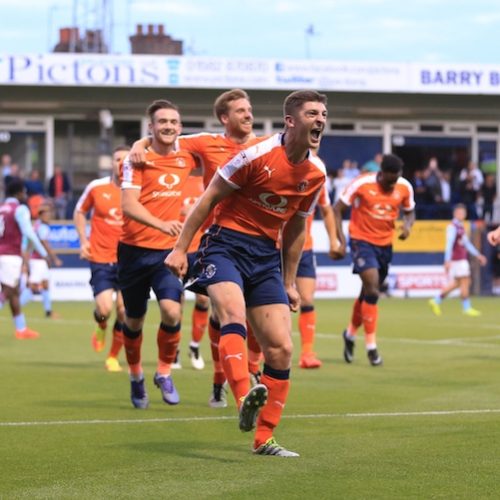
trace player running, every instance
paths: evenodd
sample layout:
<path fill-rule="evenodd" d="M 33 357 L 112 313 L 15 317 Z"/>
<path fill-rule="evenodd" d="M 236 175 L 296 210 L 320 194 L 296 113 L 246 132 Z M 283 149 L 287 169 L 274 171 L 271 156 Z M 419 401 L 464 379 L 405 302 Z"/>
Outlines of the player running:
<path fill-rule="evenodd" d="M 444 258 L 444 265 L 446 274 L 450 277 L 450 281 L 441 291 L 436 297 L 429 300 L 429 304 L 435 315 L 439 316 L 442 314 L 441 305 L 443 300 L 454 290 L 459 289 L 462 303 L 463 314 L 472 317 L 480 316 L 481 312 L 473 308 L 471 304 L 470 297 L 471 273 L 470 266 L 467 256 L 469 254 L 476 258 L 482 266 L 486 265 L 487 261 L 486 257 L 477 250 L 468 237 L 464 225 L 467 213 L 467 207 L 463 204 L 457 204 L 453 211 L 453 220 L 448 226 L 446 232 L 446 244 Z"/>
<path fill-rule="evenodd" d="M 125 350 L 130 373 L 132 405 L 137 408 L 147 408 L 149 400 L 144 381 L 144 375 L 141 359 L 142 332 L 151 288 L 153 289 L 160 308 L 161 321 L 157 333 L 158 357 L 154 383 L 160 390 L 164 401 L 171 405 L 179 404 L 180 398 L 171 376 L 171 366 L 174 361 L 180 338 L 183 287 L 179 279 L 163 264 L 174 245 L 182 226 L 179 220 L 182 202 L 182 191 L 187 178 L 196 166 L 196 161 L 190 154 L 177 148 L 177 138 L 181 131 L 181 121 L 177 106 L 167 100 L 157 100 L 149 106 L 147 112 L 150 120 L 149 129 L 152 134 L 152 144 L 145 157 L 150 166 L 146 168 L 133 168 L 129 159 L 124 160 L 122 180 L 122 208 L 124 216 L 123 230 L 118 249 L 118 276 L 126 313 L 123 330 Z"/>
<path fill-rule="evenodd" d="M 50 290 L 50 272 L 47 260 L 34 248 L 29 257 L 28 265 L 29 269 L 27 285 L 22 291 L 20 297 L 20 302 L 22 306 L 32 300 L 35 294 L 40 294 L 46 318 L 58 319 L 58 315 L 52 311 L 52 304 Z M 50 229 L 49 223 L 53 215 L 52 205 L 45 203 L 38 206 L 38 217 L 33 226 L 34 230 L 45 249 L 53 265 L 60 268 L 63 264 L 49 243 Z"/>
<path fill-rule="evenodd" d="M 116 318 L 113 326 L 112 341 L 105 363 L 105 368 L 111 372 L 118 372 L 122 370 L 118 360 L 118 356 L 123 344 L 123 333 L 124 309 L 122 296 L 118 289 L 117 250 L 119 238 L 121 234 L 123 223 L 121 204 L 121 191 L 118 185 L 119 169 L 130 148 L 124 145 L 118 147 L 113 151 L 111 175 L 90 182 L 83 192 L 76 205 L 74 213 L 74 220 L 80 241 L 80 256 L 90 262 L 91 276 L 90 284 L 92 288 L 95 303 L 94 318 L 96 322 L 96 328 L 90 339 L 95 352 L 101 352 L 105 347 L 105 338 L 109 319 L 113 309 L 113 297 L 116 293 Z M 91 213 L 91 225 L 89 238 L 87 234 L 87 213 Z"/>
<path fill-rule="evenodd" d="M 400 209 L 403 209 L 403 225 L 398 239 L 406 240 L 410 234 L 411 228 L 415 219 L 414 212 L 415 205 L 412 186 L 402 175 L 403 162 L 397 155 L 387 154 L 383 156 L 380 171 L 359 176 L 346 188 L 335 205 L 334 210 L 337 228 L 337 235 L 340 245 L 336 253 L 337 258 L 344 258 L 346 251 L 346 240 L 342 230 L 342 215 L 350 206 L 352 210 L 349 228 L 351 254 L 354 273 L 360 276 L 362 283 L 360 295 L 354 303 L 350 323 L 343 333 L 344 345 L 344 358 L 347 363 L 352 363 L 354 356 L 355 339 L 358 328 L 363 325 L 365 333 L 365 343 L 368 359 L 372 366 L 382 365 L 383 360 L 378 351 L 376 340 L 380 286 L 386 278 L 392 258 L 392 245 L 395 222 L 399 218 Z"/>
<path fill-rule="evenodd" d="M 293 457 L 299 456 L 276 443 L 273 433 L 279 422 L 288 395 L 292 348 L 290 310 L 299 310 L 300 298 L 295 287 L 296 273 L 305 238 L 305 220 L 312 211 L 325 182 L 326 172 L 323 164 L 309 149 L 318 146 L 326 121 L 326 96 L 313 91 L 298 91 L 289 95 L 284 102 L 285 131 L 241 152 L 219 170 L 189 216 L 173 251 L 166 259 L 167 265 L 181 277 L 187 272 L 187 251 L 192 238 L 215 206 L 214 221 L 208 233 L 204 235 L 199 251 L 197 281 L 192 284 L 192 290 L 207 291 L 221 324 L 219 351 L 225 373 L 239 409 L 239 426 L 242 431 L 251 431 L 257 425 L 254 443 L 254 454 Z M 264 366 L 260 384 L 250 387 L 245 339 L 247 318 L 262 348 L 264 356 Z M 282 260 L 276 246 L 282 232 Z"/>
<path fill-rule="evenodd" d="M 20 339 L 35 339 L 39 337 L 39 333 L 27 327 L 25 317 L 21 310 L 19 285 L 21 276 L 23 262 L 22 251 L 22 241 L 24 237 L 32 243 L 35 249 L 43 258 L 48 260 L 48 254 L 33 229 L 29 210 L 27 206 L 23 204 L 27 199 L 26 189 L 22 180 L 14 179 L 6 187 L 6 198 L 0 206 L 0 282 L 1 286 L 0 299 L 0 308 L 5 302 L 9 302 L 15 328 L 15 338 Z"/>
<path fill-rule="evenodd" d="M 224 133 L 201 133 L 179 137 L 179 144 L 180 148 L 191 153 L 200 161 L 203 171 L 203 182 L 206 189 L 217 170 L 224 165 L 237 154 L 246 148 L 264 140 L 266 138 L 256 138 L 253 132 L 253 114 L 249 95 L 242 89 L 232 89 L 219 95 L 214 102 L 214 114 L 224 127 Z M 213 310 L 209 322 L 208 330 L 214 369 L 213 386 L 209 400 L 209 405 L 213 408 L 222 408 L 227 406 L 225 387 L 226 378 L 220 361 L 218 345 L 220 337 L 220 324 Z M 258 383 L 260 376 L 260 368 L 261 350 L 253 334 L 248 329 L 248 347 L 249 369 L 253 383 Z M 131 151 L 130 158 L 135 167 L 147 166 L 145 155 L 145 149 L 150 145 L 150 138 L 146 137 L 135 143 Z M 212 220 L 210 216 L 203 225 L 202 230 L 208 229 Z"/>

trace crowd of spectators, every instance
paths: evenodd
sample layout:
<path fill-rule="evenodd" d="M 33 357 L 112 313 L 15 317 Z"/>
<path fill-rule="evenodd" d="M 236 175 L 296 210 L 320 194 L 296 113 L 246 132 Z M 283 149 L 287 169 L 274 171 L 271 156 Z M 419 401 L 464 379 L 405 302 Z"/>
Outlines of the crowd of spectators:
<path fill-rule="evenodd" d="M 414 187 L 417 206 L 417 219 L 451 219 L 452 206 L 458 203 L 466 204 L 468 220 L 484 219 L 488 223 L 493 221 L 493 215 L 494 203 L 497 195 L 496 180 L 494 173 L 483 174 L 474 161 L 469 161 L 467 165 L 455 176 L 451 170 L 440 169 L 437 158 L 432 157 L 424 168 L 416 170 L 411 181 Z"/>
<path fill-rule="evenodd" d="M 436 219 L 447 220 L 452 217 L 452 207 L 458 203 L 466 204 L 469 220 L 476 220 L 481 219 L 488 223 L 494 222 L 494 206 L 497 196 L 496 175 L 491 173 L 483 173 L 474 161 L 469 161 L 467 166 L 460 171 L 455 172 L 450 169 L 441 169 L 437 157 L 431 157 L 426 165 L 421 168 L 415 170 L 412 177 L 408 179 L 412 184 L 415 192 L 416 210 L 416 217 L 421 220 Z M 332 203 L 336 202 L 346 185 L 355 177 L 361 173 L 378 171 L 381 155 L 377 154 L 374 158 L 364 163 L 360 169 L 355 161 L 346 158 L 339 169 L 329 172 L 327 185 L 329 190 Z"/>
<path fill-rule="evenodd" d="M 1 177 L 0 184 L 1 198 L 3 199 L 5 191 L 5 187 L 14 179 L 22 179 L 26 187 L 28 198 L 28 205 L 33 216 L 36 216 L 38 207 L 43 204 L 48 203 L 53 205 L 55 218 L 60 219 L 69 219 L 73 216 L 69 212 L 72 195 L 72 188 L 68 177 L 59 164 L 54 166 L 54 174 L 45 185 L 39 170 L 31 170 L 28 174 L 14 162 L 9 154 L 2 154 L 0 161 L 0 173 Z"/>

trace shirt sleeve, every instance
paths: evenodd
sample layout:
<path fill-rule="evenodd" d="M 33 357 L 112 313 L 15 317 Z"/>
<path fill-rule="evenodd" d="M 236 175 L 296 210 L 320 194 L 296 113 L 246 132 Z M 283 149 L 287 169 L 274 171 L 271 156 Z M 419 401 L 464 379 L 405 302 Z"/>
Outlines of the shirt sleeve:
<path fill-rule="evenodd" d="M 445 262 L 449 262 L 451 259 L 454 242 L 455 242 L 457 234 L 456 227 L 452 224 L 451 224 L 447 227 L 446 234 L 446 241 L 444 259 Z"/>
<path fill-rule="evenodd" d="M 23 205 L 17 207 L 15 214 L 15 219 L 21 231 L 22 235 L 32 242 L 37 252 L 44 257 L 48 255 L 46 250 L 40 241 L 33 228 L 31 223 L 29 210 L 27 206 Z"/>
<path fill-rule="evenodd" d="M 468 253 L 474 256 L 475 257 L 479 257 L 480 253 L 475 247 L 472 243 L 469 238 L 465 233 L 462 238 L 462 241 L 464 246 Z"/>
<path fill-rule="evenodd" d="M 345 205 L 350 206 L 352 205 L 353 200 L 357 193 L 358 191 L 359 183 L 356 179 L 346 186 L 346 187 L 342 192 L 339 197 L 340 201 L 342 201 Z"/>
<path fill-rule="evenodd" d="M 301 216 L 306 218 L 313 213 L 317 204 L 319 198 L 323 189 L 323 186 L 315 192 L 305 198 L 301 201 L 297 215 Z"/>
<path fill-rule="evenodd" d="M 219 175 L 235 189 L 239 189 L 244 186 L 247 182 L 251 165 L 252 165 L 245 151 L 242 151 L 220 169 L 218 171 Z"/>
<path fill-rule="evenodd" d="M 414 210 L 415 206 L 414 193 L 413 187 L 410 182 L 406 183 L 407 189 L 407 193 L 404 197 L 402 201 L 402 206 L 404 211 L 406 212 L 410 212 Z"/>
<path fill-rule="evenodd" d="M 92 183 L 89 183 L 86 187 L 79 199 L 76 205 L 76 210 L 80 211 L 86 214 L 90 211 L 93 205 L 93 194 Z"/>
<path fill-rule="evenodd" d="M 50 227 L 46 224 L 42 224 L 38 227 L 37 234 L 37 235 L 41 241 L 50 239 L 49 238 L 50 232 Z"/>
<path fill-rule="evenodd" d="M 134 168 L 128 155 L 123 162 L 123 166 L 121 180 L 121 189 L 141 189 L 142 172 L 142 168 Z"/>

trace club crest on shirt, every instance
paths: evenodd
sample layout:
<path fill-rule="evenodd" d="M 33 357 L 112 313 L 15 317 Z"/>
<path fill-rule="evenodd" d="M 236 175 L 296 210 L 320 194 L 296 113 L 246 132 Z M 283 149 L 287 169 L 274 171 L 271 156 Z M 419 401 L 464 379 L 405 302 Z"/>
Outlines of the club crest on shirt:
<path fill-rule="evenodd" d="M 176 160 L 177 166 L 182 168 L 186 166 L 186 162 L 184 158 L 180 157 L 179 156 Z"/>
<path fill-rule="evenodd" d="M 217 270 L 216 266 L 213 264 L 208 264 L 205 268 L 203 273 L 207 279 L 210 279 L 216 274 Z"/>
<path fill-rule="evenodd" d="M 306 180 L 302 180 L 297 186 L 297 191 L 300 192 L 304 192 L 307 188 L 309 184 L 310 183 Z"/>

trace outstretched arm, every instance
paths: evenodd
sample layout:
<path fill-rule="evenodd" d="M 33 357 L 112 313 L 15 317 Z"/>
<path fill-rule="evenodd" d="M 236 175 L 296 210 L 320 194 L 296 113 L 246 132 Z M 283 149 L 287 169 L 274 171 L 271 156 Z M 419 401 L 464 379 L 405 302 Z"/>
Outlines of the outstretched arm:
<path fill-rule="evenodd" d="M 183 277 L 187 271 L 187 251 L 194 236 L 203 223 L 207 218 L 214 207 L 223 199 L 231 194 L 234 190 L 220 175 L 216 174 L 203 194 L 197 201 L 186 220 L 176 244 L 173 250 L 166 258 L 165 263 L 177 276 Z"/>
<path fill-rule="evenodd" d="M 334 206 L 333 209 L 335 219 L 336 231 L 336 236 L 339 243 L 338 249 L 333 253 L 332 258 L 339 260 L 345 257 L 346 253 L 346 241 L 342 226 L 342 219 L 343 213 L 347 210 L 348 206 L 344 202 L 339 199 Z"/>
<path fill-rule="evenodd" d="M 48 254 L 35 232 L 31 223 L 30 215 L 28 207 L 24 205 L 21 205 L 16 208 L 15 215 L 15 219 L 23 236 L 32 243 L 36 251 L 45 258 L 48 259 Z"/>
<path fill-rule="evenodd" d="M 87 237 L 86 232 L 86 226 L 87 222 L 85 213 L 77 208 L 75 208 L 73 219 L 75 224 L 75 227 L 79 237 L 80 245 L 80 258 L 89 260 L 91 256 L 90 243 Z"/>
<path fill-rule="evenodd" d="M 283 281 L 290 304 L 290 309 L 295 312 L 300 308 L 300 296 L 295 286 L 297 271 L 305 240 L 305 236 L 306 218 L 295 214 L 284 226 L 282 238 L 282 263 Z"/>
<path fill-rule="evenodd" d="M 146 136 L 134 142 L 133 146 L 128 155 L 131 162 L 134 168 L 149 166 L 152 166 L 152 164 L 146 160 L 146 149 L 151 146 L 151 136 Z"/>
<path fill-rule="evenodd" d="M 415 212 L 416 211 L 413 210 L 409 211 L 405 211 L 403 215 L 403 224 L 401 232 L 398 237 L 401 240 L 405 240 L 409 237 L 411 230 L 412 227 L 415 221 Z"/>
<path fill-rule="evenodd" d="M 164 221 L 151 214 L 139 201 L 140 195 L 140 190 L 136 189 L 122 189 L 122 210 L 125 215 L 130 218 L 147 226 L 151 227 L 171 236 L 177 236 L 180 232 L 182 225 L 178 220 L 172 220 Z"/>
<path fill-rule="evenodd" d="M 329 256 L 334 259 L 339 248 L 340 243 L 337 237 L 336 219 L 332 205 L 326 205 L 324 206 L 319 206 L 320 212 L 328 235 L 330 248 L 329 251 Z"/>

